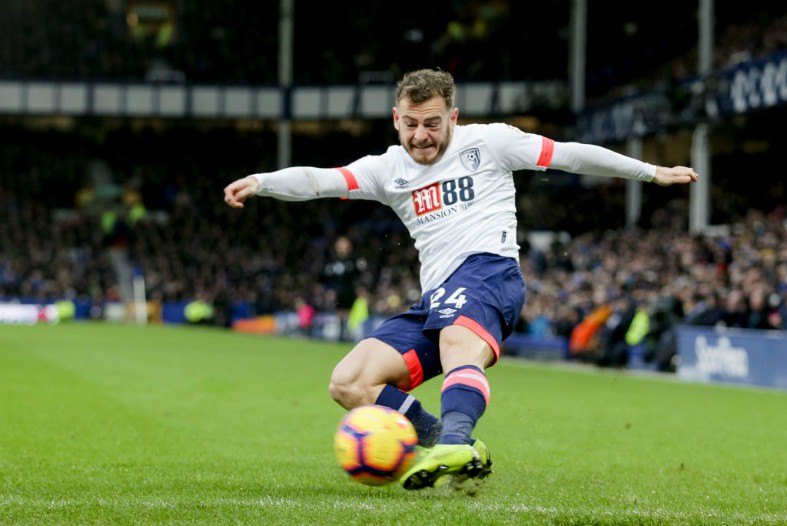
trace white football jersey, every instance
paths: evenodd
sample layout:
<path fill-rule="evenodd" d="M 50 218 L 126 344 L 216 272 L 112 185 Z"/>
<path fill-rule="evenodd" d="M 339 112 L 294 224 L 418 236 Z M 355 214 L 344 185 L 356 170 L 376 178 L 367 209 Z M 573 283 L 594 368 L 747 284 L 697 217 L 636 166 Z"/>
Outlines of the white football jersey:
<path fill-rule="evenodd" d="M 524 132 L 506 123 L 455 125 L 450 145 L 437 163 L 426 166 L 416 163 L 401 145 L 392 146 L 382 155 L 364 157 L 340 169 L 346 179 L 350 198 L 376 200 L 391 207 L 407 227 L 418 251 L 421 264 L 421 288 L 425 292 L 438 286 L 470 255 L 483 251 L 518 259 L 519 248 L 517 241 L 516 194 L 512 172 L 519 170 L 545 170 L 550 164 L 555 143 L 548 138 Z"/>
<path fill-rule="evenodd" d="M 437 163 L 426 166 L 417 164 L 402 146 L 391 146 L 385 154 L 361 158 L 345 167 L 332 169 L 303 166 L 250 175 L 258 182 L 257 195 L 292 201 L 331 197 L 377 200 L 391 207 L 406 225 L 418 251 L 421 263 L 421 285 L 424 292 L 438 286 L 471 254 L 487 252 L 517 259 L 515 187 L 512 172 L 525 169 L 542 170 L 548 168 L 589 175 L 624 178 L 652 182 L 658 167 L 598 146 L 569 142 L 557 142 L 539 135 L 526 133 L 506 123 L 455 125 L 449 147 Z"/>

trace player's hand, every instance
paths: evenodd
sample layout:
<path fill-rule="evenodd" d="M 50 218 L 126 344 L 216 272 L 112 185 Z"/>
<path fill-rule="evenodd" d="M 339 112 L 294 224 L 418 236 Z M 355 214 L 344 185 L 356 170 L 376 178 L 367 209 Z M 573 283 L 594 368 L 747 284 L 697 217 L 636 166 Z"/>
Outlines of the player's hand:
<path fill-rule="evenodd" d="M 656 173 L 654 177 L 653 182 L 662 186 L 668 186 L 674 184 L 683 184 L 692 183 L 698 181 L 699 176 L 692 168 L 683 166 L 676 166 L 671 168 L 665 167 L 657 167 Z"/>
<path fill-rule="evenodd" d="M 243 208 L 243 203 L 250 197 L 254 196 L 257 192 L 259 188 L 258 181 L 252 176 L 248 176 L 237 180 L 225 187 L 224 192 L 224 199 L 227 204 L 234 208 Z"/>

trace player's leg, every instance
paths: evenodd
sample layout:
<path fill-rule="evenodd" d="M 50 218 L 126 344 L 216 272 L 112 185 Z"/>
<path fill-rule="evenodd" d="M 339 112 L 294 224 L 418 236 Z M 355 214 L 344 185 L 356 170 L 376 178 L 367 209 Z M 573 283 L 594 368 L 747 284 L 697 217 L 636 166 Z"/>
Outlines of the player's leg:
<path fill-rule="evenodd" d="M 485 411 L 489 400 L 489 384 L 483 370 L 496 361 L 496 354 L 487 342 L 470 329 L 460 325 L 453 325 L 440 330 L 440 356 L 446 371 L 441 397 L 441 413 L 442 431 L 436 446 L 403 475 L 402 482 L 404 489 L 417 489 L 441 485 L 453 478 L 454 482 L 461 482 L 468 478 L 484 477 L 491 473 L 491 455 L 484 443 L 471 437 L 478 421 Z"/>
<path fill-rule="evenodd" d="M 435 443 L 440 433 L 439 420 L 425 409 L 415 397 L 406 392 L 415 387 L 425 378 L 421 360 L 414 349 L 403 353 L 384 341 L 372 337 L 361 341 L 335 368 L 331 377 L 330 390 L 332 396 L 339 404 L 348 409 L 367 404 L 375 404 L 389 407 L 401 413 L 411 421 L 418 435 L 420 445 L 428 447 Z M 376 334 L 382 338 L 387 338 L 387 331 L 394 327 L 388 327 Z M 401 320 L 387 325 L 398 325 L 402 330 L 396 334 L 405 334 Z M 427 375 L 428 378 L 440 372 L 436 371 Z"/>
<path fill-rule="evenodd" d="M 490 398 L 490 387 L 484 370 L 496 361 L 497 355 L 487 342 L 469 328 L 461 325 L 453 325 L 440 330 L 440 357 L 446 372 L 441 391 L 441 419 L 443 423 L 442 433 L 437 443 L 444 444 L 473 444 L 472 432 L 478 421 L 484 413 Z"/>
<path fill-rule="evenodd" d="M 472 438 L 472 433 L 478 421 L 485 411 L 490 397 L 490 388 L 484 370 L 496 362 L 499 355 L 501 342 L 511 331 L 521 310 L 524 299 L 524 283 L 517 262 L 513 259 L 490 255 L 480 255 L 469 258 L 439 289 L 432 293 L 429 318 L 425 325 L 426 329 L 439 331 L 440 358 L 445 375 L 441 393 L 441 419 L 444 426 L 437 444 L 428 455 L 421 459 L 403 476 L 402 483 L 406 489 L 417 489 L 437 485 L 451 478 L 483 477 L 491 472 L 491 455 L 483 443 Z"/>

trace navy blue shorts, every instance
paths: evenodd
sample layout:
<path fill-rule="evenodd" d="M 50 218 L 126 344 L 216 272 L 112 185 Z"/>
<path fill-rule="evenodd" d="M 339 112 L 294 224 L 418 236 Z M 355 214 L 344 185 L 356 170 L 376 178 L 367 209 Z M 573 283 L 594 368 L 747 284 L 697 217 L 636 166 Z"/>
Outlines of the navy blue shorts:
<path fill-rule="evenodd" d="M 518 262 L 512 258 L 486 253 L 471 255 L 440 287 L 426 292 L 419 303 L 412 306 L 408 311 L 395 315 L 381 324 L 370 336 L 391 345 L 402 354 L 410 372 L 411 389 L 442 373 L 438 346 L 440 329 L 450 325 L 459 325 L 467 327 L 486 341 L 495 353 L 495 361 L 499 358 L 501 342 L 510 335 L 521 313 L 525 298 L 525 282 Z"/>

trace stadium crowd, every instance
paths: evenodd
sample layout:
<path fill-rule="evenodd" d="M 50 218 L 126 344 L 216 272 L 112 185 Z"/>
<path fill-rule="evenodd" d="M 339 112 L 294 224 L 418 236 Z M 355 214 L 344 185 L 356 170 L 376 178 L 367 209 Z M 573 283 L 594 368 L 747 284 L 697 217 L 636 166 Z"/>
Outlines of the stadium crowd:
<path fill-rule="evenodd" d="M 350 238 L 358 265 L 357 286 L 368 294 L 371 313 L 388 314 L 406 308 L 419 297 L 417 255 L 408 236 L 391 213 L 373 203 L 320 200 L 291 206 L 272 200 L 252 200 L 242 215 L 224 205 L 218 190 L 239 174 L 262 170 L 257 156 L 272 148 L 270 132 L 201 131 L 189 127 L 164 131 L 119 129 L 109 133 L 100 148 L 74 134 L 4 130 L 0 188 L 0 298 L 82 298 L 98 304 L 119 299 L 118 283 L 109 257 L 112 248 L 122 247 L 145 276 L 148 298 L 161 302 L 198 298 L 226 307 L 238 302 L 248 303 L 254 314 L 267 314 L 308 304 L 319 313 L 334 310 L 333 297 L 323 275 L 338 236 Z M 550 197 L 532 192 L 527 182 L 544 180 L 524 172 L 516 178 L 522 189 L 519 203 L 521 262 L 528 286 L 528 299 L 518 331 L 534 335 L 571 337 L 573 329 L 598 308 L 609 309 L 603 323 L 611 334 L 615 324 L 644 309 L 653 320 L 666 315 L 674 322 L 787 330 L 787 227 L 782 206 L 763 211 L 752 208 L 727 218 L 722 229 L 701 236 L 686 233 L 687 203 L 678 197 L 650 210 L 636 228 L 623 228 L 623 187 L 601 185 L 580 190 L 571 184 L 557 185 Z M 87 175 L 97 153 L 103 154 L 122 188 L 113 193 L 96 185 Z M 529 233 L 545 230 L 570 234 L 547 244 L 530 243 Z M 338 151 L 348 140 L 340 134 L 320 138 L 322 151 Z M 114 211 L 114 221 L 107 223 L 107 209 Z M 130 214 L 141 203 L 145 212 Z M 552 174 L 556 182 L 566 175 Z"/>
<path fill-rule="evenodd" d="M 782 207 L 766 213 L 751 210 L 715 235 L 692 235 L 681 229 L 664 228 L 615 230 L 577 235 L 566 243 L 556 242 L 544 250 L 530 250 L 522 260 L 529 296 L 523 315 L 523 330 L 538 336 L 559 335 L 570 340 L 572 352 L 579 355 L 586 351 L 602 365 L 626 365 L 626 349 L 615 344 L 643 342 L 651 353 L 665 355 L 662 368 L 667 369 L 674 350 L 674 335 L 670 330 L 676 323 L 769 330 L 787 330 L 787 225 Z M 638 311 L 645 313 L 652 325 L 633 342 L 624 340 Z M 595 316 L 599 330 L 595 341 L 583 342 L 574 330 L 583 321 L 590 323 Z"/>

